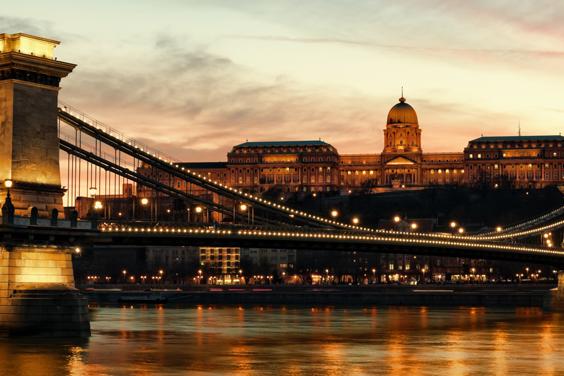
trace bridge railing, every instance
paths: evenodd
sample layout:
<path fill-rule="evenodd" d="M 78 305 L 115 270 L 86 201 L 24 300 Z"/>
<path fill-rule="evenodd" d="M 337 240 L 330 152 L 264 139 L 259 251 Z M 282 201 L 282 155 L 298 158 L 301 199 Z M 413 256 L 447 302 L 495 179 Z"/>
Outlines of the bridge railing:
<path fill-rule="evenodd" d="M 86 230 L 91 229 L 95 226 L 95 222 L 87 220 L 77 220 L 73 226 L 73 221 L 64 219 L 58 219 L 55 221 L 45 218 L 37 218 L 35 223 L 32 224 L 32 219 L 29 217 L 19 216 L 15 216 L 13 220 L 13 226 L 31 226 L 46 227 L 71 228 Z"/>
<path fill-rule="evenodd" d="M 176 159 L 164 153 L 134 139 L 126 137 L 123 133 L 115 129 L 87 114 L 73 107 L 66 103 L 59 101 L 59 107 L 69 114 L 94 127 L 101 130 L 110 135 L 124 142 L 166 162 L 175 162 Z"/>

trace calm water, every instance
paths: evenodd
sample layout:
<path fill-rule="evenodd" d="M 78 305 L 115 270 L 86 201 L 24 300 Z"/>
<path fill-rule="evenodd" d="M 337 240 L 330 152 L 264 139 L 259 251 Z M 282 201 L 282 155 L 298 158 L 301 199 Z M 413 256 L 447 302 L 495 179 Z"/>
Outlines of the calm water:
<path fill-rule="evenodd" d="M 538 309 L 496 310 L 480 308 L 439 309 L 435 308 L 388 308 L 348 309 L 338 308 L 200 307 L 178 309 L 157 307 L 98 308 L 92 318 L 92 337 L 84 343 L 0 339 L 0 373 L 12 376 L 23 375 L 151 375 L 155 374 L 182 375 L 262 375 L 273 374 L 296 375 L 359 375 L 370 374 L 415 375 L 450 375 L 511 374 L 564 375 L 564 314 L 542 312 Z"/>

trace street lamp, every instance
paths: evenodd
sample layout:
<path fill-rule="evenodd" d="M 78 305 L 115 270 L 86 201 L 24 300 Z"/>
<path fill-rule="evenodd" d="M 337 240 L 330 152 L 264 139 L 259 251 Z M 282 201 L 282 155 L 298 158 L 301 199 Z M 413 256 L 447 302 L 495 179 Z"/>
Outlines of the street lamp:
<path fill-rule="evenodd" d="M 331 217 L 335 218 L 338 217 L 339 213 L 336 209 L 333 209 L 330 213 Z"/>
<path fill-rule="evenodd" d="M 239 207 L 240 211 L 242 212 L 246 212 L 248 210 L 248 206 L 244 203 L 241 203 Z"/>
<path fill-rule="evenodd" d="M 194 209 L 197 214 L 198 214 L 202 213 L 203 209 L 201 206 L 196 206 L 195 209 Z"/>
<path fill-rule="evenodd" d="M 97 200 L 94 202 L 94 206 L 93 206 L 95 210 L 101 210 L 103 207 L 103 205 L 101 201 Z"/>
<path fill-rule="evenodd" d="M 502 227 L 501 226 L 497 226 L 496 228 L 496 232 L 501 232 L 502 231 Z"/>
<path fill-rule="evenodd" d="M 352 222 L 354 225 L 358 225 L 360 221 L 358 217 L 354 217 L 352 218 Z"/>
<path fill-rule="evenodd" d="M 393 221 L 396 223 L 399 223 L 401 221 L 401 217 L 398 215 L 397 215 L 393 217 Z"/>
<path fill-rule="evenodd" d="M 5 187 L 9 190 L 13 185 L 13 181 L 10 179 L 6 179 L 4 182 Z"/>
<path fill-rule="evenodd" d="M 458 230 L 459 234 L 463 234 L 465 231 L 463 227 L 460 227 Z"/>
<path fill-rule="evenodd" d="M 92 186 L 93 187 L 90 187 L 88 191 L 90 196 L 92 197 L 96 195 L 97 191 L 97 188 Z"/>
<path fill-rule="evenodd" d="M 453 229 L 457 227 L 457 222 L 453 221 L 450 222 L 450 227 Z"/>
<path fill-rule="evenodd" d="M 141 205 L 145 206 L 148 205 L 149 201 L 149 199 L 145 197 L 143 199 L 142 197 L 140 201 Z"/>
<path fill-rule="evenodd" d="M 412 230 L 416 230 L 418 228 L 418 224 L 414 222 L 410 224 L 410 226 Z"/>

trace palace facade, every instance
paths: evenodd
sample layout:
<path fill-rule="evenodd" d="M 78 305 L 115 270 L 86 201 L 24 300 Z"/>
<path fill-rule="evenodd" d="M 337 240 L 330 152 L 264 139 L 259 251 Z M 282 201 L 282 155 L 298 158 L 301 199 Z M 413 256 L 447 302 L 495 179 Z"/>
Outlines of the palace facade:
<path fill-rule="evenodd" d="M 227 162 L 182 163 L 183 167 L 196 171 L 213 179 L 246 191 L 263 192 L 275 189 L 284 192 L 321 192 L 338 191 L 351 193 L 355 191 L 383 191 L 397 189 L 412 189 L 440 185 L 484 185 L 496 188 L 502 186 L 517 188 L 541 188 L 546 186 L 564 184 L 564 137 L 560 135 L 481 137 L 471 140 L 463 151 L 447 153 L 423 153 L 420 128 L 416 111 L 403 97 L 389 110 L 384 131 L 384 148 L 381 154 L 339 154 L 335 147 L 323 141 L 293 141 L 247 142 L 235 146 L 227 155 Z M 185 183 L 178 181 L 178 187 Z"/>

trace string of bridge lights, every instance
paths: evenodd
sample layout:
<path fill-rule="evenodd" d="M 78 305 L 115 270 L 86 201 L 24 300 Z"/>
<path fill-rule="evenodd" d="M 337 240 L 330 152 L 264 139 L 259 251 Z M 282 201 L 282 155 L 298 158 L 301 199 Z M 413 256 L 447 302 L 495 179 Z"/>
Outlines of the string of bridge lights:
<path fill-rule="evenodd" d="M 247 230 L 241 229 L 237 230 L 183 227 L 140 227 L 107 225 L 100 228 L 101 232 L 114 233 L 118 233 L 158 234 L 172 236 L 199 235 L 197 236 L 207 235 L 215 237 L 231 237 L 235 238 L 244 237 L 278 238 L 283 239 L 318 239 L 332 240 L 337 242 L 344 241 L 356 241 L 372 243 L 388 243 L 418 245 L 432 245 L 442 247 L 458 247 L 484 249 L 494 249 L 502 251 L 510 251 L 524 253 L 532 253 L 564 257 L 564 252 L 548 248 L 536 247 L 531 247 L 523 245 L 517 245 L 497 243 L 489 243 L 466 239 L 466 241 L 423 239 L 412 236 L 408 237 L 384 236 L 352 234 L 343 234 L 297 231 L 277 231 Z"/>
<path fill-rule="evenodd" d="M 493 235 L 497 233 L 498 236 L 500 232 L 505 233 L 513 232 L 520 229 L 520 228 L 527 227 L 527 225 L 536 223 L 544 221 L 546 219 L 550 219 L 563 213 L 564 213 L 564 205 L 558 208 L 538 217 L 531 220 L 510 226 L 502 230 L 496 229 L 496 231 L 484 233 L 476 236 L 480 236 L 480 237 Z"/>
<path fill-rule="evenodd" d="M 418 227 L 415 222 L 410 225 L 412 231 L 410 232 L 395 230 L 375 229 L 369 227 L 359 226 L 360 221 L 357 216 L 352 218 L 353 224 L 349 224 L 299 210 L 265 199 L 261 197 L 224 184 L 218 181 L 179 165 L 173 161 L 171 157 L 162 157 L 160 152 L 154 152 L 144 145 L 139 145 L 136 141 L 124 137 L 121 133 L 113 131 L 111 128 L 81 112 L 75 109 L 71 106 L 65 105 L 62 111 L 95 128 L 104 133 L 108 136 L 137 149 L 138 151 L 169 165 L 175 168 L 180 172 L 187 174 L 208 184 L 214 185 L 219 188 L 240 196 L 244 199 L 272 208 L 280 210 L 284 212 L 291 218 L 300 217 L 305 219 L 319 222 L 323 224 L 333 225 L 351 230 L 374 233 L 410 236 L 417 236 L 431 238 L 446 238 L 458 240 L 478 239 L 489 240 L 496 240 L 532 234 L 545 230 L 532 229 L 515 233 L 507 234 L 499 225 L 496 229 L 497 236 L 490 233 L 483 235 L 466 235 L 463 228 L 459 227 L 459 234 L 441 233 L 428 233 L 414 232 Z M 544 227 L 547 229 L 552 228 L 564 224 L 564 220 Z M 564 210 L 564 206 L 540 217 L 538 219 L 546 218 L 559 210 Z M 335 210 L 331 210 L 331 216 L 336 218 L 339 213 Z M 397 215 L 393 222 L 400 222 L 396 221 Z M 244 204 L 240 204 L 242 209 Z"/>

